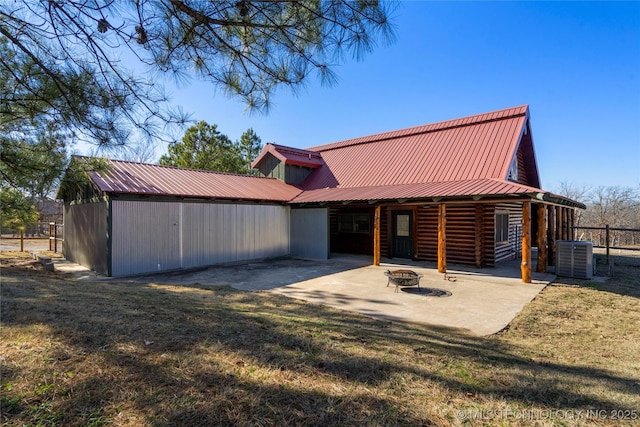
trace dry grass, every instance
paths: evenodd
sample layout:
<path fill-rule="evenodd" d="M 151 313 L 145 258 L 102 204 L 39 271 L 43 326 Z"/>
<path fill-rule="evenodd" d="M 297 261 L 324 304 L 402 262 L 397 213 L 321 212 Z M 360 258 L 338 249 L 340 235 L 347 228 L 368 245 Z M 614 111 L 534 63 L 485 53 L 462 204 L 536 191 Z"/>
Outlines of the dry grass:
<path fill-rule="evenodd" d="M 515 320 L 508 330 L 488 338 L 472 337 L 450 329 L 388 323 L 267 293 L 244 293 L 227 287 L 211 288 L 118 282 L 80 282 L 68 277 L 43 271 L 26 259 L 2 260 L 2 332 L 1 350 L 2 422 L 6 425 L 125 426 L 202 425 L 620 425 L 610 414 L 627 415 L 627 425 L 640 415 L 640 330 L 640 261 L 617 261 L 616 274 L 607 284 L 564 282 L 548 287 Z"/>

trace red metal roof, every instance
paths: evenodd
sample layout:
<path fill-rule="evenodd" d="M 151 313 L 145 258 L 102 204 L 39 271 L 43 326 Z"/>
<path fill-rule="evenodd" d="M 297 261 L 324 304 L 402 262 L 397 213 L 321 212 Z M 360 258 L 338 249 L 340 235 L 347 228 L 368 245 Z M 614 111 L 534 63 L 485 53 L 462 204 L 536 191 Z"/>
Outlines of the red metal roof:
<path fill-rule="evenodd" d="M 319 168 L 323 163 L 321 156 L 316 152 L 294 148 L 279 145 L 271 143 L 267 143 L 263 148 L 259 156 L 253 161 L 251 166 L 254 168 L 264 159 L 267 154 L 271 154 L 286 164 L 301 166 L 312 168 Z"/>
<path fill-rule="evenodd" d="M 253 165 L 257 165 L 269 154 L 286 163 L 316 168 L 302 184 L 302 189 L 274 179 L 183 169 L 122 161 L 111 161 L 112 169 L 108 174 L 91 173 L 92 178 L 101 190 L 113 193 L 121 193 L 304 203 L 409 199 L 424 200 L 429 198 L 460 197 L 468 198 L 493 195 L 548 196 L 562 198 L 539 189 L 539 179 L 530 132 L 526 131 L 529 118 L 528 105 L 468 117 L 358 138 L 303 150 L 268 143 Z M 529 158 L 526 183 L 516 183 L 507 180 L 510 165 L 516 155 L 521 140 Z"/>
<path fill-rule="evenodd" d="M 300 193 L 300 189 L 275 179 L 178 168 L 116 160 L 110 160 L 110 169 L 107 173 L 89 172 L 90 176 L 100 190 L 111 193 L 119 193 L 149 195 L 160 195 L 205 198 L 253 200 L 287 202 Z"/>
<path fill-rule="evenodd" d="M 470 198 L 476 196 L 533 195 L 543 191 L 536 188 L 496 179 L 480 179 L 460 181 L 449 181 L 425 183 L 402 184 L 383 186 L 360 187 L 350 188 L 328 188 L 304 191 L 291 202 L 295 203 L 334 202 L 353 201 L 412 199 L 420 199 L 450 197 Z"/>
<path fill-rule="evenodd" d="M 432 124 L 343 141 L 309 149 L 321 153 L 324 165 L 312 173 L 302 185 L 303 190 L 314 190 L 331 187 L 358 188 L 441 182 L 455 182 L 484 179 L 494 179 L 505 180 L 528 117 L 528 105 Z"/>

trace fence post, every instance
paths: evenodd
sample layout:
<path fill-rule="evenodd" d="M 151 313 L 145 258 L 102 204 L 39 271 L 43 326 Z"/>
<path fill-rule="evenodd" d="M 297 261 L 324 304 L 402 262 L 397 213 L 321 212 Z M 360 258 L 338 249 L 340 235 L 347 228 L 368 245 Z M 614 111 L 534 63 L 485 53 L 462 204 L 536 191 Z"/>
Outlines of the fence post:
<path fill-rule="evenodd" d="M 606 224 L 605 229 L 605 237 L 606 255 L 607 265 L 609 265 L 610 261 L 610 229 L 609 224 Z"/>
<path fill-rule="evenodd" d="M 57 224 L 54 223 L 54 253 L 57 253 Z"/>
<path fill-rule="evenodd" d="M 24 230 L 22 229 L 20 229 L 20 252 L 24 252 Z"/>
<path fill-rule="evenodd" d="M 54 233 L 53 231 L 54 228 L 55 230 L 55 222 L 49 222 L 49 251 L 51 251 L 53 250 L 53 246 L 52 239 Z M 52 228 L 53 226 L 53 229 Z"/>

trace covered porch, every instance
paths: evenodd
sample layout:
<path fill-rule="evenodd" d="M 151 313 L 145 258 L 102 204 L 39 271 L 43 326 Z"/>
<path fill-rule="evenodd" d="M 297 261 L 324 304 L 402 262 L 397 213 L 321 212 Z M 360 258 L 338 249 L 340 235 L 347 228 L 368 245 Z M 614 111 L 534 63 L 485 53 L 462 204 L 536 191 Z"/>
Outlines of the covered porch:
<path fill-rule="evenodd" d="M 500 267 L 504 262 L 516 260 L 520 262 L 520 277 L 524 283 L 531 283 L 533 271 L 544 274 L 554 265 L 556 240 L 573 240 L 574 209 L 565 198 L 551 199 L 535 198 L 536 194 L 523 197 L 458 199 L 444 200 L 423 200 L 417 201 L 401 200 L 381 202 L 331 204 L 328 208 L 330 252 L 369 255 L 373 257 L 373 265 L 380 265 L 386 257 L 394 262 L 417 261 L 427 261 L 436 263 L 438 272 L 447 273 L 447 264 L 469 265 L 477 268 Z M 535 247 L 535 259 L 531 259 Z"/>

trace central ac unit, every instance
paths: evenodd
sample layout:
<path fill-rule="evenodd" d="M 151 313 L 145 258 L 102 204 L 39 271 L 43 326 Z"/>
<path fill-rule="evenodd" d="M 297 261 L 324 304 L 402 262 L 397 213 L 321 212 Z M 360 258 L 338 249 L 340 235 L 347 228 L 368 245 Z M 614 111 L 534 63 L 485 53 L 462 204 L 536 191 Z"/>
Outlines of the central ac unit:
<path fill-rule="evenodd" d="M 556 275 L 560 276 L 584 279 L 592 279 L 593 275 L 593 246 L 592 242 L 560 240 L 556 242 Z"/>

